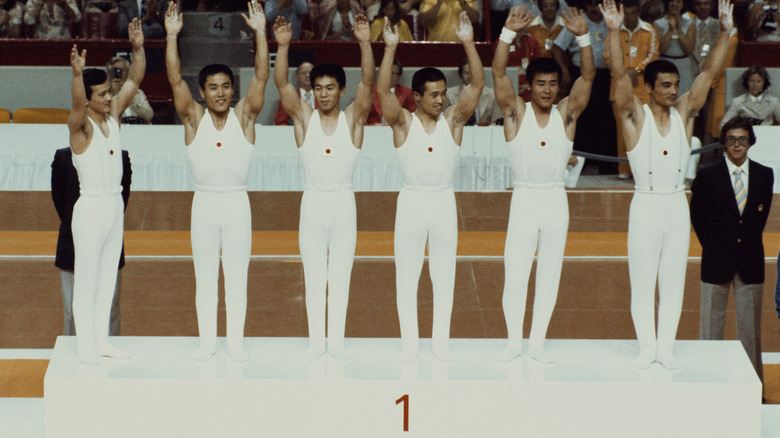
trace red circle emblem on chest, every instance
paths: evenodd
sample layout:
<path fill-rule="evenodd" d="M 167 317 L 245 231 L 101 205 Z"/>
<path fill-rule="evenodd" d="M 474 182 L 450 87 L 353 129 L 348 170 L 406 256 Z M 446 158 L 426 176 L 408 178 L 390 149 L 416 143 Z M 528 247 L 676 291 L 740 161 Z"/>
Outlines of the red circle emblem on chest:
<path fill-rule="evenodd" d="M 542 141 L 541 144 L 542 147 L 546 146 L 546 142 L 544 141 Z"/>
<path fill-rule="evenodd" d="M 223 146 L 222 145 L 221 142 L 217 142 L 216 146 L 219 147 Z"/>
<path fill-rule="evenodd" d="M 664 150 L 663 153 L 664 156 L 668 155 L 668 151 L 666 150 Z"/>
<path fill-rule="evenodd" d="M 428 152 L 432 152 L 433 150 L 433 148 L 432 147 L 428 147 Z"/>
<path fill-rule="evenodd" d="M 109 151 L 110 155 L 113 155 L 115 153 L 113 152 L 115 151 L 111 150 Z"/>
<path fill-rule="evenodd" d="M 331 152 L 331 151 L 329 148 L 325 150 L 326 154 L 330 154 Z"/>

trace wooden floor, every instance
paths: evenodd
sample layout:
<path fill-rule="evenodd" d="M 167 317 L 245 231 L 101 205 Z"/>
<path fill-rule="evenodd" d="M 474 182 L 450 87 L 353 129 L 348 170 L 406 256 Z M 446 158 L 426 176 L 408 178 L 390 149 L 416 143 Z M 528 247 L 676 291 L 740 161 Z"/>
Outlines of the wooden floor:
<path fill-rule="evenodd" d="M 630 312 L 630 295 L 625 248 L 625 236 L 631 191 L 573 191 L 569 193 L 570 231 L 557 304 L 548 333 L 549 338 L 598 338 L 631 339 L 635 337 Z M 126 217 L 127 266 L 123 270 L 122 295 L 122 334 L 139 336 L 196 336 L 197 330 L 194 302 L 194 276 L 188 235 L 191 192 L 144 192 L 132 194 Z M 58 271 L 52 264 L 58 221 L 47 192 L 0 192 L 0 275 L 0 348 L 51 348 L 63 327 Z M 250 193 L 253 211 L 253 254 L 261 255 L 250 262 L 246 336 L 306 336 L 302 267 L 297 255 L 297 230 L 300 193 L 289 192 Z M 460 240 L 451 336 L 486 339 L 507 336 L 501 304 L 504 268 L 501 260 L 511 193 L 458 193 Z M 398 337 L 399 331 L 395 300 L 394 265 L 391 256 L 396 193 L 366 192 L 357 194 L 359 239 L 358 258 L 354 265 L 346 331 L 350 337 Z M 698 338 L 699 261 L 694 258 L 688 260 L 686 288 L 678 339 Z M 780 336 L 774 304 L 775 260 L 767 261 L 762 334 L 764 351 L 780 351 Z M 420 280 L 419 313 L 421 336 L 430 336 L 432 308 L 431 288 L 426 265 Z M 765 239 L 768 256 L 774 256 L 779 246 L 780 222 L 776 213 L 771 214 Z M 527 335 L 533 303 L 533 275 L 532 271 L 525 322 Z M 727 338 L 735 338 L 732 310 L 727 315 Z M 694 237 L 690 250 L 693 258 L 700 250 Z M 224 310 L 219 317 L 220 334 L 224 335 Z"/>

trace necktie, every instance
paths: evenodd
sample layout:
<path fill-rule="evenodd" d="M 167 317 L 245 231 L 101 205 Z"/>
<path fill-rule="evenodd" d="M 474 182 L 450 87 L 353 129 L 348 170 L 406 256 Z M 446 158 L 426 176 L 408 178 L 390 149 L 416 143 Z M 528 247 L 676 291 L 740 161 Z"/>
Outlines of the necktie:
<path fill-rule="evenodd" d="M 303 99 L 313 110 L 314 108 L 313 96 L 311 94 L 311 93 L 303 91 Z"/>
<path fill-rule="evenodd" d="M 734 190 L 736 200 L 737 204 L 740 214 L 742 214 L 744 210 L 746 203 L 746 196 L 747 198 L 746 190 L 741 177 L 742 170 L 738 167 L 733 173 L 735 177 Z"/>
<path fill-rule="evenodd" d="M 695 49 L 695 53 L 698 59 L 697 58 L 700 68 L 701 64 L 706 57 L 709 51 L 709 34 L 706 25 L 704 21 L 700 21 L 697 27 L 697 44 Z"/>

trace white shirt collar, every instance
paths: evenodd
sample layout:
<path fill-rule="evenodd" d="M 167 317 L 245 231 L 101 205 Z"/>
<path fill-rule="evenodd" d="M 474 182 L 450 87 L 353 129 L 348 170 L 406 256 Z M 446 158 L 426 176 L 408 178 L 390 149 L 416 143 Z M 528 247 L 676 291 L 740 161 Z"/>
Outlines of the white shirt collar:
<path fill-rule="evenodd" d="M 742 171 L 743 176 L 748 178 L 749 174 L 748 170 L 749 168 L 749 159 L 746 159 L 744 163 L 740 166 L 736 166 L 724 153 L 724 157 L 729 171 L 729 174 L 732 179 L 733 184 L 733 174 L 735 170 L 739 167 Z"/>
<path fill-rule="evenodd" d="M 546 27 L 543 20 L 542 19 L 541 14 L 534 19 L 528 27 L 540 25 Z M 560 15 L 556 15 L 556 16 L 553 28 L 559 26 L 563 27 L 564 25 L 563 21 Z"/>
<path fill-rule="evenodd" d="M 761 94 L 757 96 L 753 96 L 752 94 L 748 94 L 749 98 L 752 103 L 761 102 L 763 97 L 764 93 Z"/>

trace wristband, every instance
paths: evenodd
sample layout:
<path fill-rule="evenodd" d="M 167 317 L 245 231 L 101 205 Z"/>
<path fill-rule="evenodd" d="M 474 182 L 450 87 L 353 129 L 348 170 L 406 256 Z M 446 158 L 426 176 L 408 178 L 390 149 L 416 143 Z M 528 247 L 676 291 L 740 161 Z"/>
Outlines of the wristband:
<path fill-rule="evenodd" d="M 591 34 L 587 33 L 586 34 L 578 36 L 575 37 L 577 43 L 580 48 L 583 48 L 591 45 L 591 40 L 590 35 Z"/>
<path fill-rule="evenodd" d="M 499 38 L 502 41 L 508 44 L 512 44 L 517 34 L 517 32 L 511 30 L 505 27 L 503 27 L 501 34 Z"/>

